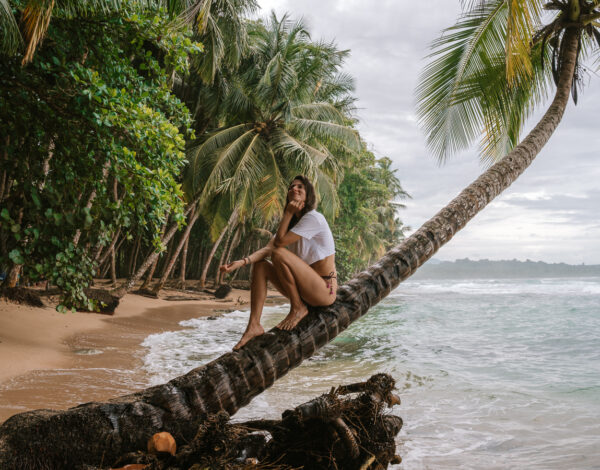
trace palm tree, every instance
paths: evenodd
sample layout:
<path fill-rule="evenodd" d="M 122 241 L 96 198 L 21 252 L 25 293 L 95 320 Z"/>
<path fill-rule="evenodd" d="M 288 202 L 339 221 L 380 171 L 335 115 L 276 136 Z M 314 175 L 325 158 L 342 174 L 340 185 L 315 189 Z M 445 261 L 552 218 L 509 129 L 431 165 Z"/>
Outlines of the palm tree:
<path fill-rule="evenodd" d="M 360 149 L 358 136 L 345 112 L 347 104 L 343 97 L 347 91 L 337 71 L 347 52 L 337 50 L 333 44 L 312 43 L 302 21 L 293 23 L 285 16 L 279 21 L 273 13 L 266 26 L 258 22 L 250 32 L 250 53 L 231 80 L 218 117 L 221 126 L 204 138 L 188 152 L 190 186 L 202 188 L 205 204 L 217 193 L 232 198 L 235 207 L 247 204 L 248 208 L 257 206 L 263 209 L 267 220 L 281 213 L 282 198 L 290 178 L 299 173 L 304 173 L 314 181 L 317 192 L 322 196 L 321 208 L 327 214 L 334 215 L 337 205 L 337 201 L 334 182 L 340 161 L 347 154 Z"/>
<path fill-rule="evenodd" d="M 173 86 L 174 92 L 186 102 L 200 128 L 196 125 L 197 133 L 202 135 L 214 116 L 202 108 L 204 98 L 214 95 L 214 89 L 220 86 L 213 83 L 221 70 L 233 70 L 237 68 L 248 43 L 246 26 L 244 15 L 253 12 L 257 6 L 255 0 L 156 0 L 148 2 L 148 7 L 166 9 L 170 16 L 174 18 L 173 23 L 174 27 L 188 24 L 192 26 L 197 40 L 201 41 L 205 48 L 204 52 L 191 67 L 191 72 L 188 77 L 176 77 Z M 198 205 L 202 188 L 189 184 L 189 178 L 184 174 L 186 195 L 188 202 L 186 213 L 189 217 L 184 233 L 171 259 L 167 260 L 167 267 L 162 277 L 153 290 L 157 294 L 162 288 L 191 232 L 202 208 Z M 150 267 L 155 267 L 161 253 L 153 248 L 137 270 L 120 286 L 113 290 L 113 294 L 120 298 L 133 288 Z M 179 224 L 175 221 L 161 238 L 162 245 L 166 245 L 179 229 Z M 153 274 L 152 268 L 148 284 Z"/>
<path fill-rule="evenodd" d="M 380 261 L 339 289 L 337 301 L 331 307 L 315 309 L 291 332 L 273 330 L 252 340 L 241 351 L 229 353 L 168 383 L 104 403 L 92 403 L 62 412 L 37 411 L 16 415 L 0 426 L 0 467 L 9 468 L 28 465 L 33 469 L 40 461 L 48 468 L 71 467 L 84 460 L 90 464 L 107 461 L 126 451 L 144 447 L 146 438 L 154 432 L 166 430 L 183 439 L 192 438 L 198 419 L 220 410 L 233 413 L 344 330 L 408 277 L 493 199 L 512 183 L 530 164 L 559 124 L 569 98 L 581 44 L 597 33 L 590 30 L 600 13 L 594 3 L 583 0 L 552 1 L 558 13 L 554 22 L 544 29 L 540 40 L 547 43 L 555 50 L 553 62 L 557 84 L 554 99 L 540 121 L 518 146 L 485 172 L 444 208 L 401 244 L 387 253 Z M 39 457 L 42 447 L 45 453 Z"/>
<path fill-rule="evenodd" d="M 211 119 L 221 123 L 220 127 L 201 139 L 188 153 L 190 164 L 186 172 L 185 186 L 190 193 L 201 192 L 200 209 L 206 219 L 211 221 L 214 244 L 202 271 L 200 283 L 203 287 L 214 254 L 230 225 L 218 212 L 223 205 L 229 206 L 229 214 L 237 211 L 242 220 L 259 208 L 267 222 L 280 214 L 287 183 L 295 174 L 303 173 L 312 178 L 321 197 L 321 210 L 332 217 L 338 207 L 335 180 L 343 156 L 358 149 L 358 133 L 348 125 L 352 122 L 348 117 L 353 101 L 348 95 L 354 85 L 348 76 L 336 72 L 348 52 L 337 50 L 333 44 L 312 43 L 303 22 L 293 23 L 285 16 L 279 21 L 273 13 L 266 26 L 259 22 L 250 29 L 249 53 L 238 68 L 223 81 L 210 86 L 198 83 L 182 83 L 178 89 L 185 96 L 194 96 L 196 100 L 210 96 L 218 102 L 196 115 L 205 125 Z M 225 203 L 215 204 L 215 198 L 230 199 Z M 193 110 L 201 105 L 188 103 Z M 228 91 L 219 98 L 222 88 Z M 192 92 L 193 87 L 200 90 L 196 93 Z"/>
<path fill-rule="evenodd" d="M 256 9 L 256 0 L 147 0 L 139 3 L 129 0 L 26 0 L 21 12 L 21 30 L 13 14 L 11 3 L 17 8 L 18 4 L 9 0 L 0 0 L 0 52 L 13 55 L 24 47 L 23 65 L 31 61 L 39 44 L 43 41 L 52 17 L 57 14 L 68 18 L 79 17 L 87 17 L 93 14 L 119 14 L 135 11 L 165 11 L 173 20 L 173 27 L 192 24 L 201 41 L 205 40 L 205 53 L 200 61 L 198 70 L 203 78 L 212 81 L 221 62 L 233 63 L 238 60 L 245 42 L 243 15 Z"/>

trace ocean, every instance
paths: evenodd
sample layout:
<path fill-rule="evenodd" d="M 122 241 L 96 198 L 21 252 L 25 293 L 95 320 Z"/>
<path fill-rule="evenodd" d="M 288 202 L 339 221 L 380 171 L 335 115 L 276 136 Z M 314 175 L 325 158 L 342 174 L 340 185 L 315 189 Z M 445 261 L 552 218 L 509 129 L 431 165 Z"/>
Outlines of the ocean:
<path fill-rule="evenodd" d="M 397 452 L 404 461 L 394 469 L 600 469 L 600 278 L 406 281 L 367 314 L 314 356 L 295 369 L 234 416 L 235 420 L 279 417 L 282 411 L 328 391 L 333 386 L 361 381 L 378 372 L 387 372 L 395 378 L 402 403 L 392 411 L 403 418 L 404 426 L 397 439 Z M 246 325 L 249 311 L 235 311 L 215 319 L 201 318 L 182 322 L 183 330 L 152 335 L 142 343 L 146 350 L 144 363 L 152 384 L 162 383 L 227 352 L 238 340 Z M 264 308 L 263 325 L 267 328 L 274 326 L 287 312 L 286 306 Z"/>

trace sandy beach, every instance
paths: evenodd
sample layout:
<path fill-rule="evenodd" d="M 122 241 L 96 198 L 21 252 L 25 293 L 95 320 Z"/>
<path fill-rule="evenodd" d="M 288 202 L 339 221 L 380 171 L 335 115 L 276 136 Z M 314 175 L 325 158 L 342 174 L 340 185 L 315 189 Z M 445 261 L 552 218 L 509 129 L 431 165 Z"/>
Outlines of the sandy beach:
<path fill-rule="evenodd" d="M 241 308 L 249 308 L 249 291 L 235 289 L 224 299 L 217 299 L 208 294 L 189 291 L 164 290 L 159 300 L 132 294 L 125 295 L 113 316 L 91 313 L 59 313 L 53 307 L 37 308 L 0 300 L 0 423 L 16 413 L 39 408 L 64 409 L 84 402 L 104 400 L 147 387 L 147 375 L 141 367 L 143 350 L 139 344 L 150 334 L 180 329 L 179 322 L 190 318 L 215 315 Z M 284 301 L 275 291 L 269 293 L 269 302 Z"/>

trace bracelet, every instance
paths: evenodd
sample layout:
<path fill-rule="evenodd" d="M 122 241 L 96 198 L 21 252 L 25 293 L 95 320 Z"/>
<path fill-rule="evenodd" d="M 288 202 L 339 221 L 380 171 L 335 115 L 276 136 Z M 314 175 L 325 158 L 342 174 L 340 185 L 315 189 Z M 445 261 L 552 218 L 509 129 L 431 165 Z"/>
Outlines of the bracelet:
<path fill-rule="evenodd" d="M 246 257 L 245 260 L 247 259 L 247 263 L 245 264 L 251 264 L 251 261 L 249 257 Z"/>

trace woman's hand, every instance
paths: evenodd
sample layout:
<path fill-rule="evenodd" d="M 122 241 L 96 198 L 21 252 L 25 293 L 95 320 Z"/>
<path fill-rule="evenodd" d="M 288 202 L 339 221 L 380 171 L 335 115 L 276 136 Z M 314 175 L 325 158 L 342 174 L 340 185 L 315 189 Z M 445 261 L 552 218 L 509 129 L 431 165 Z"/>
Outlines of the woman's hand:
<path fill-rule="evenodd" d="M 237 260 L 225 265 L 223 265 L 219 267 L 220 272 L 229 273 L 244 266 L 246 263 L 242 260 Z"/>
<path fill-rule="evenodd" d="M 303 201 L 294 200 L 290 200 L 285 209 L 285 212 L 289 213 L 292 215 L 302 210 L 305 204 Z"/>

